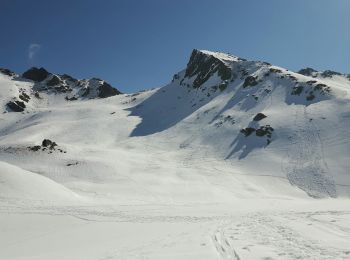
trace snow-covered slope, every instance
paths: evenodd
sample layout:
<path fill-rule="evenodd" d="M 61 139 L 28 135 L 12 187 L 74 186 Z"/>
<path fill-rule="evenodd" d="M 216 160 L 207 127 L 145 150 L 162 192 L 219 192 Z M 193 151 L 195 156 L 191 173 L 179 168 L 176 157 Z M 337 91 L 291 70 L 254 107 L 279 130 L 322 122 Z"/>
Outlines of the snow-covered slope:
<path fill-rule="evenodd" d="M 254 176 L 267 176 L 284 180 L 296 187 L 315 197 L 333 197 L 349 195 L 350 178 L 347 170 L 349 166 L 348 162 L 350 118 L 349 92 L 350 80 L 345 76 L 333 74 L 325 78 L 321 72 L 307 76 L 262 62 L 248 61 L 232 55 L 206 51 L 194 50 L 185 70 L 175 74 L 172 82 L 163 88 L 127 95 L 122 94 L 100 79 L 78 80 L 66 75 L 61 76 L 49 73 L 44 69 L 32 68 L 19 77 L 13 73 L 1 73 L 1 107 L 3 111 L 0 142 L 2 159 L 25 169 L 40 173 L 59 182 L 65 182 L 73 178 L 80 182 L 89 176 L 93 179 L 118 178 L 125 174 L 125 170 L 119 171 L 121 164 L 133 173 L 128 176 L 138 175 L 132 185 L 149 187 L 140 180 L 155 181 L 143 172 L 132 170 L 133 166 L 143 168 L 148 156 L 163 157 L 175 153 L 180 159 L 168 160 L 172 164 L 187 164 L 197 168 L 196 163 L 212 159 L 224 169 L 225 178 L 232 177 L 233 172 L 242 173 L 245 179 Z M 63 149 L 46 152 L 29 150 L 46 138 L 54 140 Z M 8 104 L 16 99 L 26 105 L 22 113 L 14 112 Z M 155 176 L 156 184 L 163 178 L 178 178 L 177 174 L 168 173 L 159 178 Z M 124 146 L 135 146 L 131 158 Z M 60 172 L 59 177 L 51 172 L 53 168 Z M 32 159 L 40 161 L 37 166 L 31 163 Z M 111 155 L 122 159 L 118 164 Z M 168 153 L 159 155 L 158 148 Z M 65 166 L 74 160 L 73 167 Z M 237 188 L 237 184 L 233 183 L 228 186 Z M 107 99 L 94 99 L 116 95 Z M 145 145 L 157 148 L 144 149 Z M 88 154 L 94 154 L 95 158 L 89 158 Z M 89 174 L 81 173 L 88 169 Z M 219 178 L 212 172 L 213 178 Z M 186 177 L 192 178 L 190 172 Z M 259 182 L 257 177 L 253 182 Z"/>
<path fill-rule="evenodd" d="M 214 246 L 223 259 L 239 259 L 237 255 L 246 256 L 248 260 L 276 256 L 278 250 L 290 250 L 297 257 L 299 251 L 305 252 L 302 239 L 294 237 L 295 249 L 278 243 L 279 249 L 272 249 L 262 242 L 258 250 L 246 251 L 232 246 L 228 230 L 238 222 L 226 222 L 233 211 L 240 211 L 249 223 L 245 228 L 252 231 L 255 221 L 261 226 L 261 237 L 239 237 L 251 241 L 263 241 L 262 233 L 271 229 L 271 236 L 288 239 L 277 226 L 272 230 L 268 213 L 272 204 L 285 213 L 273 217 L 274 222 L 289 221 L 286 212 L 291 208 L 304 212 L 318 198 L 338 198 L 324 204 L 326 208 L 346 208 L 343 203 L 350 195 L 349 155 L 350 147 L 350 81 L 348 76 L 313 71 L 296 73 L 264 62 L 247 60 L 228 54 L 206 51 L 194 50 L 185 69 L 174 75 L 172 81 L 164 87 L 131 94 L 122 94 L 101 79 L 78 80 L 66 75 L 51 74 L 44 69 L 32 68 L 21 76 L 6 70 L 0 70 L 0 200 L 3 211 L 16 212 L 18 207 L 28 211 L 25 200 L 31 201 L 28 205 L 50 205 L 50 207 L 35 206 L 34 214 L 66 215 L 89 221 L 164 222 L 199 221 L 200 227 L 188 226 L 187 232 L 209 232 Z M 138 259 L 148 253 L 132 256 L 125 250 L 107 253 L 104 258 L 92 254 L 84 259 Z M 176 259 L 213 259 L 213 252 L 206 248 L 204 253 L 197 247 L 195 255 L 182 255 Z M 319 249 L 316 256 L 338 256 L 344 252 Z M 215 223 L 215 230 L 203 231 L 202 222 Z M 189 242 L 172 252 L 172 257 L 180 250 L 191 251 Z M 59 259 L 60 253 L 53 257 L 48 249 L 41 259 Z M 18 200 L 25 204 L 11 208 L 8 203 Z M 150 259 L 164 259 L 163 254 L 155 255 L 149 252 Z M 20 255 L 9 250 L 2 254 L 7 257 Z M 52 208 L 52 205 L 64 203 L 72 207 Z M 170 234 L 160 232 L 153 242 Z M 77 259 L 79 254 L 72 253 L 70 259 Z M 323 206 L 315 206 L 315 210 L 324 210 Z M 133 244 L 126 244 L 124 248 L 131 248 Z M 95 252 L 107 250 L 103 246 Z M 171 227 L 169 232 L 176 232 L 176 228 Z M 182 233 L 173 236 L 184 238 Z M 148 216 L 143 216 L 143 206 Z M 114 239 L 111 233 L 106 239 Z M 25 252 L 34 248 L 27 246 Z M 199 241 L 191 236 L 190 241 Z M 348 247 L 345 241 L 341 248 Z M 96 232 L 93 228 L 86 232 Z"/>

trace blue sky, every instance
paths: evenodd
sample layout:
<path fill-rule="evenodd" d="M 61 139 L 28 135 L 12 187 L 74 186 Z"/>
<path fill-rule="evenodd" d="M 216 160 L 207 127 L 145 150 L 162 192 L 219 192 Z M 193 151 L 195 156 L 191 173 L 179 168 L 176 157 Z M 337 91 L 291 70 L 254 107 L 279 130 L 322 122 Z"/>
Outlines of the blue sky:
<path fill-rule="evenodd" d="M 32 66 L 42 66 L 53 72 L 70 74 L 78 78 L 100 77 L 106 80 L 124 92 L 130 92 L 146 88 L 162 86 L 171 80 L 173 74 L 184 68 L 193 48 L 204 49 L 227 52 L 249 59 L 263 60 L 293 70 L 308 66 L 321 70 L 330 69 L 350 74 L 350 0 L 183 0 L 105 0 L 101 1 L 83 0 L 0 0 L 0 66 L 21 72 Z"/>

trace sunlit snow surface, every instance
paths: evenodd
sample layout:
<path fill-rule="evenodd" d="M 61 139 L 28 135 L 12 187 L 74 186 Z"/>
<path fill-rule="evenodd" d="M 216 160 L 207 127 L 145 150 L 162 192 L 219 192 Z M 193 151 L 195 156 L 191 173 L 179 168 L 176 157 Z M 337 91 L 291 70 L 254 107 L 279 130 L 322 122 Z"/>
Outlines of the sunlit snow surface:
<path fill-rule="evenodd" d="M 310 103 L 304 97 L 290 95 L 291 81 L 271 75 L 254 87 L 242 88 L 243 80 L 238 77 L 223 91 L 210 92 L 213 85 L 220 83 L 217 76 L 210 78 L 200 90 L 185 86 L 193 79 L 186 79 L 179 85 L 185 71 L 179 73 L 179 78 L 163 88 L 127 95 L 120 95 L 104 99 L 66 101 L 63 95 L 41 93 L 41 100 L 32 97 L 24 113 L 8 112 L 5 104 L 18 95 L 21 88 L 30 91 L 31 83 L 0 74 L 0 247 L 0 259 L 59 259 L 105 260 L 114 259 L 350 259 L 350 178 L 349 174 L 350 126 L 349 81 L 339 76 L 329 79 L 317 79 L 332 87 L 332 92 L 326 97 L 318 97 Z M 242 128 L 269 124 L 274 128 L 271 144 L 266 145 L 266 140 L 255 136 L 246 137 L 239 132 Z M 26 147 L 40 144 L 45 137 L 55 141 L 64 152 L 31 151 Z M 250 74 L 262 77 L 268 68 L 255 63 L 241 61 Z M 205 52 L 209 55 L 217 55 L 234 69 L 238 60 L 235 56 Z M 259 122 L 252 122 L 252 118 L 261 111 L 268 117 Z M 305 82 L 314 79 L 280 69 Z"/>

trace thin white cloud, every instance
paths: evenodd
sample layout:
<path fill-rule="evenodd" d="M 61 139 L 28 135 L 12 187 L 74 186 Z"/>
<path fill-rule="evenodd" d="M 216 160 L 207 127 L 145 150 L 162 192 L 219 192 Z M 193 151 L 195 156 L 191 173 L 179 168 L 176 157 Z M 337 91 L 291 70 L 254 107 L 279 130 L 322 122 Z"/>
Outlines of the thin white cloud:
<path fill-rule="evenodd" d="M 36 43 L 33 43 L 29 45 L 28 50 L 28 57 L 29 61 L 32 61 L 37 53 L 38 53 L 41 47 L 41 45 Z"/>

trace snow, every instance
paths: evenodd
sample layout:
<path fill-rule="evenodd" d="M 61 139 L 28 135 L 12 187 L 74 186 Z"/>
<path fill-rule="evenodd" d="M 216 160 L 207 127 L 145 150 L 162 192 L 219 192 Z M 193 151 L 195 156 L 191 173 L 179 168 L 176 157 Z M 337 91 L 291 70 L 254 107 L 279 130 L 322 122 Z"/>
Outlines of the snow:
<path fill-rule="evenodd" d="M 178 72 L 179 78 L 164 87 L 127 95 L 119 95 L 104 99 L 83 99 L 66 102 L 64 94 L 40 92 L 41 99 L 35 99 L 32 95 L 23 114 L 6 110 L 6 103 L 15 98 L 24 90 L 31 94 L 32 82 L 0 75 L 0 164 L 0 259 L 241 259 L 348 259 L 350 255 L 350 183 L 348 154 L 350 150 L 350 123 L 349 82 L 342 77 L 317 78 L 317 82 L 331 86 L 331 91 L 323 95 L 316 93 L 313 100 L 306 101 L 307 92 L 292 96 L 291 91 L 295 84 L 288 74 L 294 77 L 309 92 L 306 82 L 314 79 L 259 62 L 244 61 L 229 55 L 205 51 L 200 51 L 226 61 L 237 74 L 243 69 L 262 80 L 255 86 L 243 87 L 244 79 L 240 74 L 222 90 L 212 87 L 221 84 L 220 76 L 214 75 L 198 89 L 191 88 L 193 79 L 184 78 L 184 71 Z M 265 137 L 251 136 L 246 137 L 239 131 L 247 126 L 256 128 L 268 124 L 274 128 L 269 145 Z M 31 151 L 28 147 L 40 144 L 46 138 L 55 141 L 63 152 L 45 150 Z M 251 119 L 261 111 L 268 117 L 256 123 Z M 282 70 L 266 76 L 270 68 Z"/>

